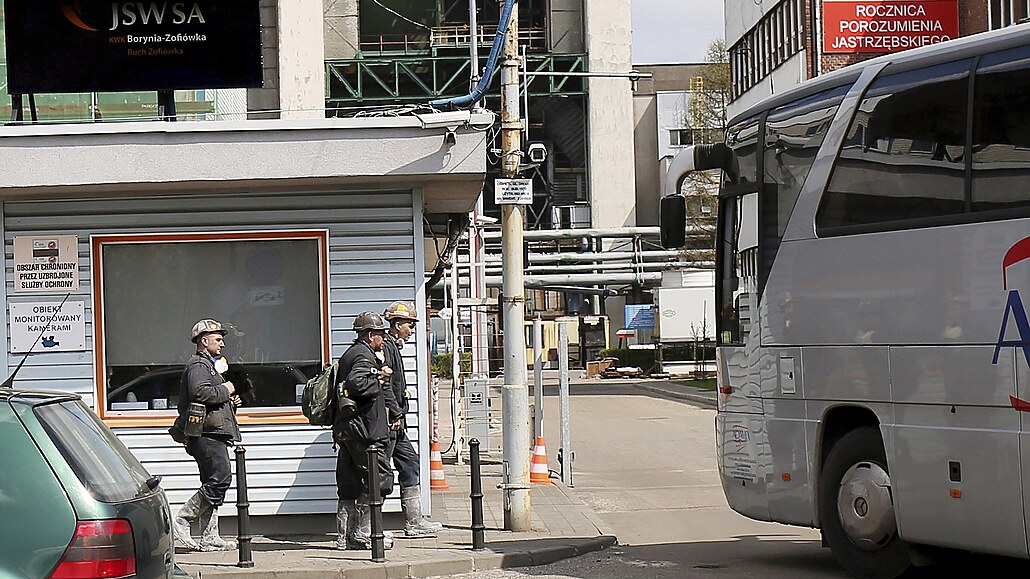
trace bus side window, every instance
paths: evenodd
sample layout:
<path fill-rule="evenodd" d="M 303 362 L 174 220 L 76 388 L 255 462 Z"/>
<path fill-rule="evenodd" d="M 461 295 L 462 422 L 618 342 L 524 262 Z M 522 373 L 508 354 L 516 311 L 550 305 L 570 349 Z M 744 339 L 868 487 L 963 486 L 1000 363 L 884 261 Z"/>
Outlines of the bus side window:
<path fill-rule="evenodd" d="M 1030 166 L 1030 63 L 1030 47 L 1021 47 L 987 55 L 981 58 L 975 81 L 973 106 L 972 199 L 972 211 L 1002 210 L 1030 206 L 1030 197 L 1027 193 L 1024 181 Z"/>
<path fill-rule="evenodd" d="M 885 76 L 874 81 L 858 108 L 817 213 L 816 223 L 819 234 L 832 234 L 832 228 L 876 224 L 961 214 L 965 212 L 965 151 L 970 60 L 964 60 Z"/>

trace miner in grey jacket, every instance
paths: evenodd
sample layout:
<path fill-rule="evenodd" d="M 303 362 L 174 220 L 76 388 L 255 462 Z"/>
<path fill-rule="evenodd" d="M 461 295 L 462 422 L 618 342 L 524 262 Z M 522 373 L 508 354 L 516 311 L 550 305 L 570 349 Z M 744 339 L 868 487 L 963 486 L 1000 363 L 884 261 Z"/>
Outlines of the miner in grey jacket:
<path fill-rule="evenodd" d="M 186 451 L 197 461 L 201 483 L 200 489 L 190 497 L 173 519 L 173 530 L 175 535 L 188 549 L 208 551 L 234 550 L 238 547 L 235 541 L 222 539 L 219 534 L 217 510 L 222 505 L 231 481 L 230 462 L 228 448 L 241 439 L 234 409 L 241 403 L 232 382 L 225 380 L 221 372 L 227 370 L 224 359 L 220 357 L 226 331 L 223 325 L 215 320 L 205 319 L 194 325 L 190 340 L 197 345 L 197 351 L 189 360 L 180 380 L 180 393 L 177 407 L 179 412 L 173 428 L 184 442 Z M 202 426 L 199 436 L 183 436 L 189 432 L 186 425 L 192 403 L 203 406 Z M 191 536 L 190 523 L 199 518 L 203 535 L 199 544 Z"/>

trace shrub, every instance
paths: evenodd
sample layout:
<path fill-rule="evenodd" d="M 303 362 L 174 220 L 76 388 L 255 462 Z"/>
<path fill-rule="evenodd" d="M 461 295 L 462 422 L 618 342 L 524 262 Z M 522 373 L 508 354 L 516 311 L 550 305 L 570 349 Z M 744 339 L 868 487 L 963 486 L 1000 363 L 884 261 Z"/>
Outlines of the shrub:
<path fill-rule="evenodd" d="M 452 366 L 452 353 L 442 353 L 435 356 L 432 361 L 431 370 L 433 375 L 442 379 L 450 379 L 453 377 Z M 471 361 L 472 357 L 470 352 L 464 352 L 462 355 L 461 367 L 460 371 L 466 374 L 471 373 L 472 363 Z"/>

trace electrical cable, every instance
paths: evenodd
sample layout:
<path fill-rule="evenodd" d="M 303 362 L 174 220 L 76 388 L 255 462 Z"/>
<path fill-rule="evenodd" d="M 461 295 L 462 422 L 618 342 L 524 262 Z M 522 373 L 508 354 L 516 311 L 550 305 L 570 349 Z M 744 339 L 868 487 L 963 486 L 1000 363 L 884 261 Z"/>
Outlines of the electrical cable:
<path fill-rule="evenodd" d="M 431 28 L 422 23 L 413 20 L 384 5 L 378 0 L 371 0 L 376 4 L 381 7 L 385 10 L 402 19 L 410 23 L 423 28 L 427 30 L 431 30 Z"/>
<path fill-rule="evenodd" d="M 493 72 L 507 32 L 516 0 L 505 0 L 497 30 L 484 73 L 474 90 L 467 95 L 462 97 L 447 98 L 430 101 L 430 106 L 444 106 L 461 107 L 477 101 L 481 98 L 489 88 L 492 82 Z M 472 63 L 473 67 L 479 63 Z"/>

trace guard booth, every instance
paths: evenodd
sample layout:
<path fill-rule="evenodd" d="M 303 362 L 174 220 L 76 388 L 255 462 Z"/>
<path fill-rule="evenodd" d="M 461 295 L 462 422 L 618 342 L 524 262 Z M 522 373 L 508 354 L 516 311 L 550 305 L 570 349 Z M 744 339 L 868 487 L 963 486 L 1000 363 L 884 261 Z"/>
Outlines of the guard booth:
<path fill-rule="evenodd" d="M 14 387 L 79 393 L 162 483 L 172 504 L 181 504 L 200 485 L 195 462 L 166 433 L 175 416 L 182 366 L 195 349 L 189 340 L 189 330 L 198 319 L 214 318 L 231 325 L 224 352 L 245 391 L 238 417 L 247 450 L 250 508 L 259 529 L 262 517 L 336 513 L 335 456 L 330 430 L 308 425 L 299 408 L 300 384 L 351 345 L 353 318 L 363 310 L 383 311 L 393 300 L 413 300 L 426 320 L 424 225 L 426 215 L 468 212 L 481 191 L 485 168 L 486 132 L 463 127 L 431 129 L 414 117 L 382 118 L 20 126 L 0 127 L 0 153 L 5 161 L 0 181 L 0 209 L 7 280 L 0 291 L 0 302 L 9 314 L 0 331 L 7 347 L 0 354 L 7 375 L 25 358 Z M 407 424 L 421 454 L 423 473 L 429 473 L 429 362 L 427 341 L 413 339 L 403 350 L 408 383 L 418 385 Z M 492 114 L 473 115 L 471 125 L 490 126 Z M 235 515 L 233 487 L 221 514 Z M 423 487 L 423 507 L 430 508 L 428 483 Z M 396 499 L 387 502 L 386 510 L 400 510 Z"/>

